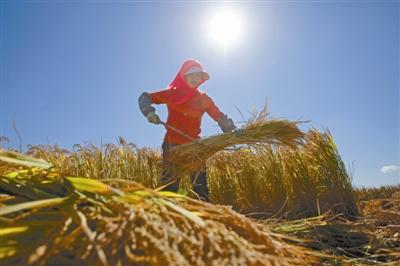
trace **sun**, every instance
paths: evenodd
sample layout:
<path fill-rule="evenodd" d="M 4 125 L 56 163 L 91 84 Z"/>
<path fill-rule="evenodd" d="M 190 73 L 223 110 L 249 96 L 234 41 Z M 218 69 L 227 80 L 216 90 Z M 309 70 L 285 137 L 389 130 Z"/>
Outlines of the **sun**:
<path fill-rule="evenodd" d="M 221 46 L 225 49 L 235 44 L 239 41 L 242 36 L 243 28 L 243 22 L 242 18 L 239 13 L 234 10 L 224 8 L 213 14 L 207 21 L 207 32 L 209 36 L 210 40 L 214 41 L 217 45 Z"/>

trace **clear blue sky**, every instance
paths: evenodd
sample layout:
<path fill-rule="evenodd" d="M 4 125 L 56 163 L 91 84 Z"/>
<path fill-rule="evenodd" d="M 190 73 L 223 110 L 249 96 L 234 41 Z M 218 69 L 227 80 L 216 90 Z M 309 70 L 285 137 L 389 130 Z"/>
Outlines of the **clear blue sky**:
<path fill-rule="evenodd" d="M 149 124 L 139 111 L 137 99 L 141 92 L 164 89 L 174 77 L 182 62 L 187 58 L 195 58 L 204 64 L 212 78 L 201 87 L 215 100 L 221 110 L 237 121 L 243 120 L 236 107 L 246 115 L 255 106 L 260 108 L 268 97 L 270 115 L 281 118 L 311 120 L 309 125 L 318 129 L 329 128 L 335 138 L 344 162 L 349 166 L 354 163 L 354 185 L 374 186 L 399 183 L 399 130 L 399 1 L 357 1 L 273 2 L 238 4 L 231 5 L 241 13 L 246 25 L 245 33 L 240 43 L 224 52 L 208 41 L 203 29 L 207 15 L 214 11 L 219 5 L 207 3 L 152 2 L 72 1 L 15 1 L 1 2 L 1 135 L 7 136 L 15 148 L 20 143 L 12 127 L 13 115 L 23 139 L 23 144 L 57 144 L 69 148 L 76 143 L 115 142 L 118 135 L 140 146 L 160 147 L 164 132 L 163 127 Z M 213 120 L 205 115 L 202 126 L 204 135 L 219 133 L 219 128 Z M 392 164 L 393 172 L 381 173 L 381 167 Z M 166 111 L 164 106 L 157 106 L 158 113 L 165 119 Z"/>

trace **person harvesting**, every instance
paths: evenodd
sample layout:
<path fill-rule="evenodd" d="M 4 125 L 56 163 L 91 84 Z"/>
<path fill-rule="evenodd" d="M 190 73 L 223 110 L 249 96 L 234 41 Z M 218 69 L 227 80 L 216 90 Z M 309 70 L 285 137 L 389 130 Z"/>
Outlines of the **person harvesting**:
<path fill-rule="evenodd" d="M 149 93 L 144 91 L 138 99 L 140 110 L 150 123 L 157 124 L 163 123 L 157 114 L 152 104 L 167 104 L 168 116 L 165 126 L 167 130 L 162 144 L 163 158 L 163 166 L 161 182 L 166 185 L 165 190 L 177 192 L 179 187 L 179 179 L 176 178 L 175 168 L 175 164 L 168 160 L 168 153 L 171 147 L 188 143 L 192 141 L 200 138 L 201 128 L 201 119 L 206 112 L 212 119 L 216 121 L 223 132 L 231 132 L 236 129 L 232 120 L 218 108 L 210 97 L 199 89 L 199 86 L 209 79 L 209 75 L 204 69 L 201 63 L 193 59 L 189 59 L 184 62 L 175 78 L 165 90 Z M 191 174 L 192 189 L 198 196 L 202 200 L 209 201 L 209 191 L 207 181 L 207 173 L 205 163 L 201 170 Z"/>

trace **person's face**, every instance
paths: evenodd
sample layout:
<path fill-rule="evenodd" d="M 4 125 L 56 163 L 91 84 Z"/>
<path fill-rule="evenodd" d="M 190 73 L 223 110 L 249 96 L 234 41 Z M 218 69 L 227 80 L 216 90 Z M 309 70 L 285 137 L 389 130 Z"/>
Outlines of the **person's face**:
<path fill-rule="evenodd" d="M 187 83 L 191 88 L 195 88 L 199 86 L 199 85 L 202 81 L 203 75 L 202 77 L 202 73 L 190 73 L 185 75 L 185 79 Z"/>

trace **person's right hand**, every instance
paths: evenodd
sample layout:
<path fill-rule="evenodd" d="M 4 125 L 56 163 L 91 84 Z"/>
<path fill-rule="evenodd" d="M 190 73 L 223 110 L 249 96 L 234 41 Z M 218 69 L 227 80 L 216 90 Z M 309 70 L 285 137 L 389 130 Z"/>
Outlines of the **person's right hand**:
<path fill-rule="evenodd" d="M 147 118 L 149 122 L 155 124 L 159 124 L 161 121 L 158 115 L 153 111 L 153 112 L 148 113 Z"/>

